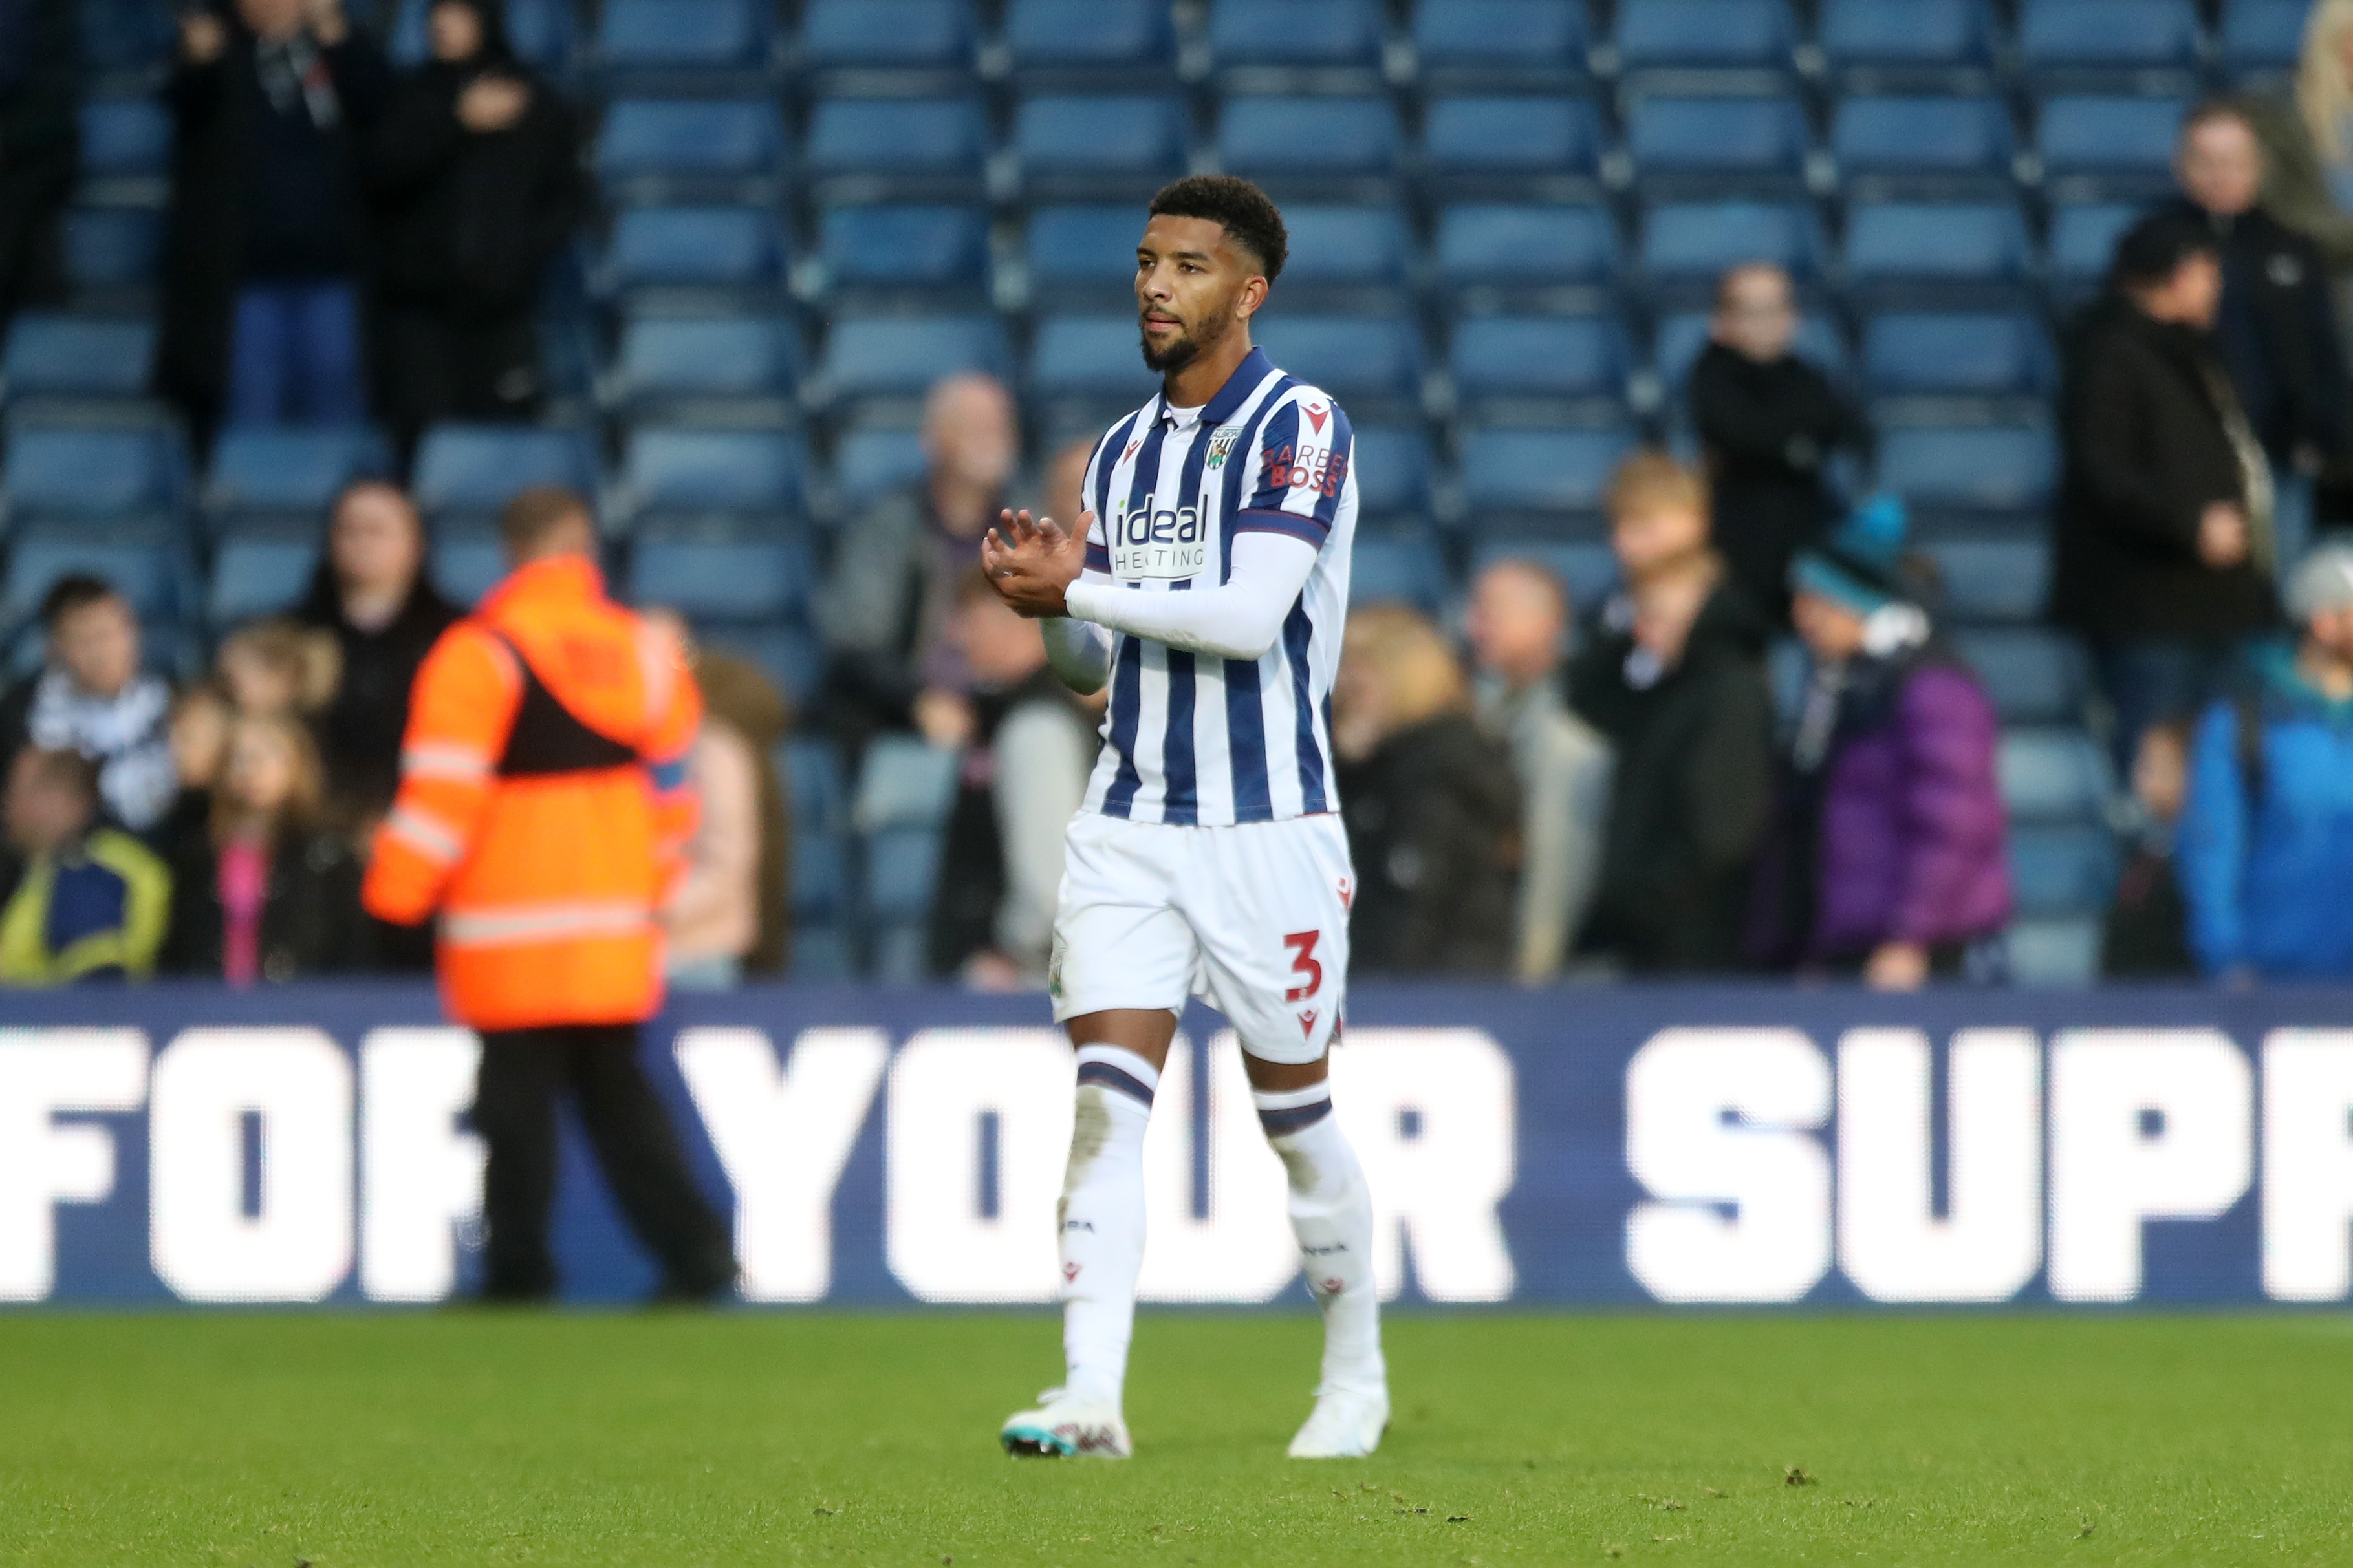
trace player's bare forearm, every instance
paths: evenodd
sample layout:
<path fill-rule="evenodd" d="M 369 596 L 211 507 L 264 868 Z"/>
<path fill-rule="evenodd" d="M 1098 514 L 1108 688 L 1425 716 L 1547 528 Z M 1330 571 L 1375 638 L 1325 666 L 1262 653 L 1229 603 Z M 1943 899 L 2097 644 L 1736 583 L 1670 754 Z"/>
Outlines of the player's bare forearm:
<path fill-rule="evenodd" d="M 1084 567 L 1086 534 L 1092 522 L 1092 513 L 1082 513 L 1075 532 L 1066 532 L 1050 518 L 1033 519 L 1029 511 L 1002 511 L 999 528 L 990 530 L 982 543 L 982 562 L 989 580 L 1002 600 L 1018 613 L 1031 619 L 1067 614 L 1066 589 L 1080 578 Z"/>

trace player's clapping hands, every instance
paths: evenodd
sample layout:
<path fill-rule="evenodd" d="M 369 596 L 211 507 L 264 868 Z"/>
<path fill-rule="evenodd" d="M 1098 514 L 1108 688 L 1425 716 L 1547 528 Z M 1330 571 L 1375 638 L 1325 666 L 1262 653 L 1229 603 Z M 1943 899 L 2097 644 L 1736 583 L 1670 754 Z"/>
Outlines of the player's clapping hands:
<path fill-rule="evenodd" d="M 994 587 L 1007 605 L 1028 618 L 1066 615 L 1065 590 L 1083 571 L 1086 536 L 1093 522 L 1092 512 L 1082 512 L 1075 532 L 1067 532 L 1050 518 L 1033 518 L 1028 510 L 1001 512 L 999 526 L 988 531 L 982 545 L 982 563 Z"/>

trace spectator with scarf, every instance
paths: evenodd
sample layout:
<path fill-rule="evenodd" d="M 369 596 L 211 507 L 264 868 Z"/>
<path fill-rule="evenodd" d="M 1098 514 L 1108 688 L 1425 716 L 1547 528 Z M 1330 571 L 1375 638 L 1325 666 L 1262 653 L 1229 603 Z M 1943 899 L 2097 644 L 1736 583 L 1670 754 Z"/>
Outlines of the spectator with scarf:
<path fill-rule="evenodd" d="M 103 580 L 76 574 L 58 579 L 42 600 L 41 619 L 47 634 L 47 658 L 41 670 L 23 680 L 0 700 L 0 755 L 13 755 L 27 743 L 50 751 L 76 751 L 98 765 L 103 816 L 135 833 L 148 834 L 161 823 L 173 804 L 178 782 L 167 729 L 172 692 L 162 679 L 142 672 L 141 626 L 131 606 Z"/>

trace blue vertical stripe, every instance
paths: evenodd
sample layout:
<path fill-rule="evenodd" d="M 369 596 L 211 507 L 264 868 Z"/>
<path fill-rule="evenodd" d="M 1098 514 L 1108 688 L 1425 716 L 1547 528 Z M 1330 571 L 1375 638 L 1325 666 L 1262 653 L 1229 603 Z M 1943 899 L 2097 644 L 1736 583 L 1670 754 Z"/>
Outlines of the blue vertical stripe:
<path fill-rule="evenodd" d="M 1195 723 L 1197 702 L 1197 656 L 1172 648 L 1167 652 L 1168 696 L 1162 758 L 1164 787 L 1163 822 L 1188 826 L 1198 823 L 1199 807 Z M 1189 442 L 1180 468 L 1180 479 L 1175 505 L 1179 513 L 1190 507 L 1206 532 L 1207 517 L 1201 517 L 1202 484 L 1210 429 L 1206 412 L 1187 438 Z M 1190 588 L 1190 580 L 1171 584 L 1171 591 Z"/>
<path fill-rule="evenodd" d="M 1296 721 L 1297 763 L 1303 811 L 1312 814 L 1328 810 L 1325 797 L 1324 759 L 1315 731 L 1316 703 L 1310 691 L 1309 653 L 1314 628 L 1306 608 L 1303 590 L 1286 617 L 1282 634 L 1285 651 L 1292 668 Z"/>
<path fill-rule="evenodd" d="M 1143 780 L 1134 755 L 1141 710 L 1141 645 L 1138 639 L 1122 634 L 1112 706 L 1112 742 L 1121 759 L 1113 784 L 1107 792 L 1103 809 L 1107 816 L 1129 817 Z M 1154 415 L 1151 430 L 1145 438 L 1133 468 L 1126 507 L 1129 511 L 1150 507 L 1166 429 L 1157 417 L 1157 399 L 1137 416 Z M 1105 520 L 1106 538 L 1116 547 L 1110 521 Z"/>

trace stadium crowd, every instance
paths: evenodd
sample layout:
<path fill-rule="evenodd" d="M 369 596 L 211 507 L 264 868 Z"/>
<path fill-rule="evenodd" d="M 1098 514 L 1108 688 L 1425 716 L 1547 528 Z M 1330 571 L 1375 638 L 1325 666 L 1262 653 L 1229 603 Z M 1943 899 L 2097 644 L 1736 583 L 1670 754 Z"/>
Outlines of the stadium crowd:
<path fill-rule="evenodd" d="M 1905 499 L 1869 483 L 1876 442 L 1864 409 L 1801 351 L 1799 291 L 1782 267 L 1760 261 L 1725 273 L 1686 392 L 1692 451 L 1641 450 L 1619 465 L 1603 499 L 1617 586 L 1588 612 L 1541 555 L 1484 561 L 1455 617 L 1359 595 L 1330 717 L 1355 866 L 1354 966 L 1366 975 L 1818 974 L 1906 990 L 1935 977 L 2000 980 L 2013 900 L 1996 706 L 1947 632 L 1935 561 L 1915 549 Z M 437 421 L 532 421 L 545 403 L 539 291 L 589 211 L 575 110 L 511 47 L 494 0 L 434 0 L 423 63 L 398 73 L 334 0 L 243 0 L 184 13 L 168 98 L 176 129 L 156 381 L 201 445 L 231 429 L 380 423 L 396 461 L 341 491 L 306 595 L 221 637 L 205 673 L 174 688 L 148 668 L 138 615 L 113 584 L 77 573 L 53 582 L 38 607 L 42 661 L 0 698 L 7 852 L 0 880 L 0 984 L 200 974 L 239 984 L 431 966 L 424 937 L 365 917 L 357 898 L 369 835 L 392 803 L 411 682 L 429 647 L 464 611 L 436 588 L 427 526 L 397 476 Z M 2065 339 L 2051 617 L 2088 647 L 2131 845 L 2103 944 L 2110 973 L 2232 976 L 2353 974 L 2353 918 L 2336 891 L 2353 867 L 2353 550 L 2327 533 L 2353 521 L 2353 418 L 2341 304 L 2353 260 L 2353 11 L 2327 0 L 2294 95 L 2209 100 L 2180 124 L 2175 195 L 2135 220 Z M 992 989 L 1042 984 L 1066 823 L 1093 762 L 1096 713 L 1053 680 L 1036 626 L 1005 610 L 976 570 L 977 538 L 1009 503 L 1074 518 L 1089 443 L 1066 445 L 1028 472 L 1015 398 L 990 374 L 962 371 L 936 383 L 923 409 L 923 472 L 842 524 L 816 602 L 825 668 L 799 714 L 767 671 L 713 645 L 691 655 L 710 712 L 691 759 L 703 820 L 666 918 L 674 982 L 717 986 L 787 969 L 794 833 L 779 747 L 788 732 L 820 737 L 853 761 L 884 742 L 921 738 L 951 780 L 920 968 Z M 0 314 L 58 296 L 57 219 L 72 184 L 71 82 L 54 79 L 72 7 L 58 0 L 0 0 Z"/>

